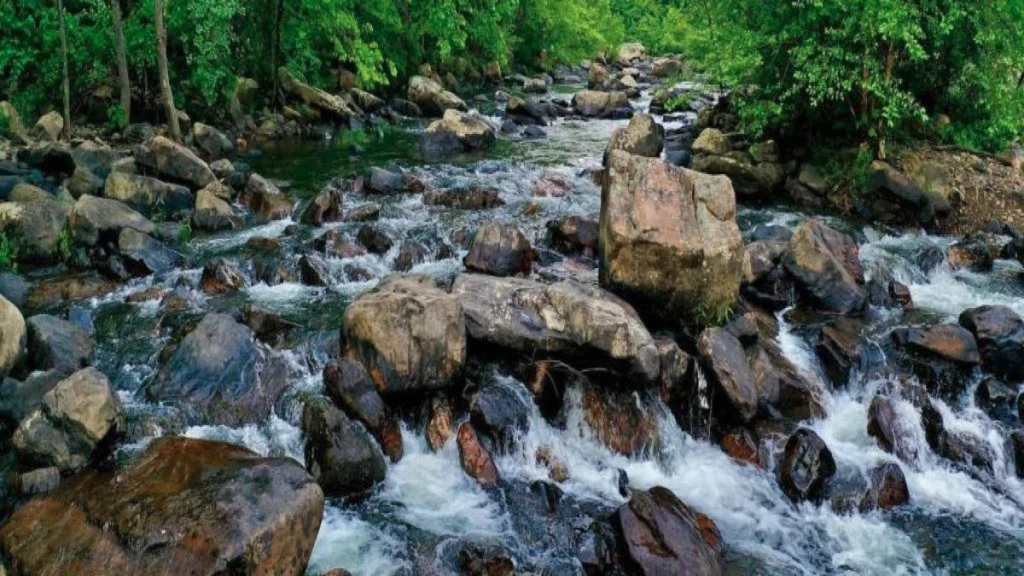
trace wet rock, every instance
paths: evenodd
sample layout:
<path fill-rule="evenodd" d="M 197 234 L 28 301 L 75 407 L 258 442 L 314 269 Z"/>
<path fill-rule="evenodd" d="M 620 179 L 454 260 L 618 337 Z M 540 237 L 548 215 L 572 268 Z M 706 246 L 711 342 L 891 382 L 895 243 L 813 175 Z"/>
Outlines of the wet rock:
<path fill-rule="evenodd" d="M 505 205 L 497 190 L 474 186 L 464 188 L 455 188 L 439 191 L 429 191 L 423 194 L 423 204 L 433 206 L 444 206 L 450 208 L 466 210 L 480 210 L 497 208 Z"/>
<path fill-rule="evenodd" d="M 860 366 L 863 360 L 862 335 L 865 329 L 864 323 L 860 319 L 841 317 L 822 327 L 819 336 L 819 341 L 815 348 L 822 365 L 833 384 L 837 386 L 844 386 L 848 381 L 851 371 Z"/>
<path fill-rule="evenodd" d="M 430 404 L 430 411 L 426 428 L 425 433 L 429 447 L 435 452 L 439 451 L 454 436 L 454 430 L 453 426 L 454 418 L 451 407 L 447 401 L 437 398 L 433 398 Z"/>
<path fill-rule="evenodd" d="M 35 371 L 22 381 L 11 378 L 4 378 L 0 385 L 0 429 L 6 428 L 11 431 L 17 428 L 20 422 L 42 405 L 43 399 L 47 393 L 66 377 L 66 374 L 57 370 Z"/>
<path fill-rule="evenodd" d="M 959 324 L 969 331 L 976 340 L 984 369 L 1001 379 L 1013 382 L 1024 380 L 1024 321 L 1010 308 L 1003 306 L 984 306 L 964 311 L 959 318 Z"/>
<path fill-rule="evenodd" d="M 322 258 L 314 254 L 305 254 L 300 258 L 299 263 L 300 278 L 303 284 L 308 286 L 327 287 L 331 285 L 331 276 L 327 262 Z"/>
<path fill-rule="evenodd" d="M 243 224 L 241 217 L 235 214 L 234 210 L 228 202 L 218 196 L 207 187 L 198 192 L 192 216 L 192 225 L 198 230 L 214 232 L 240 228 Z"/>
<path fill-rule="evenodd" d="M 662 487 L 655 487 L 649 490 L 634 492 L 628 503 L 621 506 L 612 517 L 612 523 L 623 544 L 622 554 L 627 565 L 633 567 L 641 574 L 669 574 L 709 576 L 723 574 L 725 562 L 721 534 L 711 519 L 689 507 L 670 491 Z"/>
<path fill-rule="evenodd" d="M 611 450 L 625 456 L 636 457 L 646 453 L 654 453 L 660 446 L 660 433 L 658 425 L 656 408 L 649 402 L 642 400 L 636 392 L 600 389 L 588 385 L 583 387 L 582 404 L 585 422 L 603 444 Z"/>
<path fill-rule="evenodd" d="M 392 414 L 377 391 L 369 374 L 361 364 L 350 359 L 344 358 L 336 362 L 331 362 L 324 368 L 323 379 L 327 394 L 337 406 L 343 410 L 351 417 L 363 423 L 374 436 L 392 462 L 397 462 L 403 454 L 402 438 L 397 417 Z"/>
<path fill-rule="evenodd" d="M 299 326 L 285 319 L 279 315 L 271 311 L 249 303 L 242 310 L 241 318 L 243 323 L 250 328 L 259 340 L 275 345 L 281 343 L 290 335 L 298 330 Z"/>
<path fill-rule="evenodd" d="M 890 398 L 883 396 L 875 396 L 869 406 L 867 432 L 884 451 L 895 455 L 905 462 L 911 463 L 916 462 L 918 457 L 917 450 L 910 438 L 910 433 L 907 423 L 902 422 L 894 401 Z"/>
<path fill-rule="evenodd" d="M 987 440 L 976 436 L 966 431 L 946 429 L 943 414 L 930 399 L 921 407 L 921 418 L 927 442 L 935 453 L 952 461 L 972 466 L 989 474 L 994 473 L 994 465 L 997 460 L 997 456 Z"/>
<path fill-rule="evenodd" d="M 625 92 L 603 92 L 591 90 L 584 90 L 573 95 L 572 107 L 580 116 L 596 118 L 611 118 L 619 115 L 622 110 L 629 109 L 629 101 Z"/>
<path fill-rule="evenodd" d="M 554 249 L 565 254 L 582 254 L 589 257 L 596 256 L 598 245 L 599 223 L 593 220 L 589 220 L 579 216 L 567 216 L 557 220 L 549 221 L 546 226 L 548 231 L 549 244 Z"/>
<path fill-rule="evenodd" d="M 63 276 L 59 276 L 41 281 L 32 286 L 27 296 L 25 306 L 26 310 L 36 310 L 49 309 L 60 305 L 96 297 L 108 294 L 116 289 L 117 285 L 99 274 L 93 273 L 85 273 Z"/>
<path fill-rule="evenodd" d="M 533 195 L 539 197 L 562 198 L 571 194 L 575 191 L 575 185 L 570 178 L 560 173 L 548 170 L 544 172 L 538 180 L 534 183 L 533 190 Z"/>
<path fill-rule="evenodd" d="M 398 194 L 419 193 L 425 191 L 425 184 L 418 178 L 412 174 L 398 170 L 372 167 L 367 175 L 365 186 L 366 190 L 373 193 L 387 195 Z"/>
<path fill-rule="evenodd" d="M 357 233 L 357 242 L 364 247 L 371 253 L 382 255 L 387 253 L 393 245 L 393 241 L 388 234 L 376 226 L 368 225 L 363 225 Z"/>
<path fill-rule="evenodd" d="M 764 468 L 757 444 L 749 432 L 745 429 L 741 429 L 727 434 L 722 437 L 721 444 L 723 451 L 731 457 L 734 461 L 749 464 L 760 468 Z"/>
<path fill-rule="evenodd" d="M 213 127 L 196 121 L 192 126 L 191 134 L 194 145 L 203 155 L 207 160 L 214 161 L 233 156 L 235 152 L 234 142 L 227 135 Z"/>
<path fill-rule="evenodd" d="M 215 258 L 207 263 L 204 267 L 200 282 L 202 290 L 211 294 L 222 294 L 238 290 L 244 287 L 246 283 L 245 278 L 235 266 L 224 258 Z"/>
<path fill-rule="evenodd" d="M 389 104 L 395 112 L 403 116 L 416 118 L 424 116 L 423 112 L 418 105 L 408 100 L 401 98 L 391 98 Z"/>
<path fill-rule="evenodd" d="M 353 120 L 360 120 L 363 116 L 362 112 L 355 107 L 350 105 L 345 99 L 304 83 L 299 80 L 284 67 L 279 67 L 278 76 L 282 90 L 291 94 L 316 111 L 325 118 L 337 123 L 346 124 Z"/>
<path fill-rule="evenodd" d="M 125 261 L 126 267 L 137 275 L 141 276 L 166 273 L 180 266 L 184 260 L 181 254 L 169 248 L 162 243 L 149 236 L 127 227 L 121 231 L 118 237 L 118 250 Z"/>
<path fill-rule="evenodd" d="M 114 435 L 126 427 L 120 400 L 106 376 L 94 369 L 88 368 L 75 372 L 61 381 L 44 395 L 40 406 L 23 420 L 14 434 L 12 443 L 21 460 L 41 466 L 53 466 L 66 473 L 78 472 L 89 463 L 98 449 Z"/>
<path fill-rule="evenodd" d="M 867 295 L 864 285 L 864 276 L 859 257 L 859 248 L 851 238 L 813 220 L 807 220 L 797 228 L 791 241 L 789 250 L 783 257 L 783 262 L 787 270 L 799 283 L 816 304 L 825 310 L 845 314 L 861 313 L 867 305 Z"/>
<path fill-rule="evenodd" d="M 434 121 L 424 132 L 420 138 L 419 149 L 422 156 L 432 159 L 458 155 L 467 152 L 476 152 L 491 148 L 496 141 L 497 129 L 484 117 L 475 113 L 466 113 L 448 109 L 441 120 Z"/>
<path fill-rule="evenodd" d="M 533 250 L 527 238 L 516 228 L 495 222 L 488 222 L 479 228 L 474 236 L 469 252 L 462 262 L 468 270 L 498 276 L 512 276 L 516 275 L 529 276 L 532 270 Z"/>
<path fill-rule="evenodd" d="M 437 289 L 430 277 L 393 275 L 384 279 L 372 290 L 361 295 L 346 310 L 341 332 L 348 348 L 367 368 L 382 394 L 445 388 L 453 384 L 461 372 L 466 356 L 466 322 L 462 307 L 457 297 Z"/>
<path fill-rule="evenodd" d="M 925 330 L 913 328 L 909 329 L 897 329 L 893 334 L 894 339 L 902 346 L 913 352 L 928 355 L 959 364 L 970 366 L 980 364 L 980 356 L 976 342 L 970 332 L 960 326 L 951 324 L 944 324 Z"/>
<path fill-rule="evenodd" d="M 250 329 L 224 314 L 210 313 L 205 316 L 195 328 L 184 337 L 144 389 L 147 399 L 178 406 L 190 422 L 233 426 L 266 420 L 287 385 L 288 377 L 288 365 L 278 356 L 269 356 L 256 344 L 254 334 Z"/>
<path fill-rule="evenodd" d="M 452 296 L 457 298 L 464 310 L 469 337 L 473 340 L 488 346 L 514 350 L 532 358 L 551 357 L 564 360 L 578 369 L 596 367 L 641 378 L 647 382 L 656 382 L 660 374 L 660 358 L 653 339 L 634 310 L 616 297 L 595 287 L 569 282 L 562 282 L 550 285 L 518 279 L 463 274 L 456 279 L 452 289 Z"/>
<path fill-rule="evenodd" d="M 513 96 L 508 99 L 506 106 L 506 116 L 514 125 L 539 126 L 548 126 L 549 115 L 543 106 L 534 100 L 526 100 Z"/>
<path fill-rule="evenodd" d="M 379 220 L 380 206 L 376 204 L 362 204 L 344 212 L 343 220 L 347 222 L 366 222 Z"/>
<path fill-rule="evenodd" d="M 256 223 L 263 223 L 290 218 L 293 207 L 293 202 L 281 192 L 274 184 L 257 174 L 252 174 L 249 178 L 241 197 L 244 204 L 254 211 Z"/>
<path fill-rule="evenodd" d="M 677 325 L 680 319 L 692 318 L 701 306 L 714 316 L 734 305 L 743 273 L 744 250 L 736 220 L 735 196 L 726 178 L 709 176 L 670 166 L 658 160 L 614 151 L 609 157 L 607 180 L 603 191 L 600 222 L 601 284 L 637 306 L 641 312 L 666 325 Z"/>
<path fill-rule="evenodd" d="M 790 437 L 786 444 L 779 470 L 779 483 L 786 495 L 795 501 L 817 501 L 822 498 L 826 484 L 836 472 L 836 466 L 832 454 L 821 438 L 814 432 L 806 428 L 801 428 Z"/>
<path fill-rule="evenodd" d="M 305 224 L 317 226 L 327 223 L 342 221 L 343 216 L 343 197 L 340 191 L 333 189 L 325 189 L 316 195 L 309 203 L 303 211 L 299 221 Z"/>
<path fill-rule="evenodd" d="M 711 328 L 702 333 L 697 343 L 698 352 L 702 363 L 715 382 L 734 412 L 735 418 L 742 422 L 748 422 L 753 419 L 757 412 L 757 404 L 758 396 L 753 377 L 742 345 L 738 339 L 726 330 L 719 328 Z"/>
<path fill-rule="evenodd" d="M 181 183 L 189 187 L 193 190 L 199 190 L 216 181 L 216 177 L 208 165 L 196 156 L 191 150 L 164 137 L 158 136 L 147 142 L 137 147 L 134 154 L 136 165 L 145 173 L 151 173 L 157 177 L 168 181 Z"/>
<path fill-rule="evenodd" d="M 504 383 L 488 383 L 474 393 L 470 401 L 470 414 L 473 427 L 500 445 L 507 445 L 513 440 L 516 434 L 525 431 L 529 414 L 529 404 L 513 389 Z"/>
<path fill-rule="evenodd" d="M 465 576 L 511 576 L 515 574 L 516 563 L 508 550 L 500 545 L 486 545 L 475 543 L 471 543 L 462 547 L 459 553 L 459 562 Z"/>
<path fill-rule="evenodd" d="M 487 487 L 496 486 L 499 481 L 498 471 L 489 453 L 480 443 L 476 432 L 471 424 L 465 422 L 458 428 L 457 441 L 459 451 L 460 463 L 464 471 L 481 485 Z"/>
<path fill-rule="evenodd" d="M 404 242 L 401 247 L 396 258 L 394 268 L 396 272 L 408 272 L 416 265 L 425 262 L 428 257 L 427 250 L 421 245 L 416 243 Z"/>
<path fill-rule="evenodd" d="M 68 218 L 68 226 L 73 240 L 87 246 L 94 246 L 102 242 L 115 243 L 122 229 L 130 229 L 149 235 L 156 233 L 156 226 L 149 220 L 128 206 L 116 200 L 83 195 L 77 201 Z"/>
<path fill-rule="evenodd" d="M 297 576 L 303 573 L 319 529 L 324 497 L 319 487 L 294 460 L 286 458 L 262 458 L 239 446 L 182 438 L 156 438 L 130 468 L 115 472 L 88 472 L 29 502 L 0 530 L 0 549 L 23 573 L 102 574 L 164 574 L 171 576 L 218 575 L 227 567 L 248 574 L 262 573 Z"/>
<path fill-rule="evenodd" d="M 104 197 L 122 202 L 136 210 L 152 215 L 157 214 L 163 217 L 172 217 L 190 211 L 194 203 L 192 194 L 187 187 L 162 182 L 154 178 L 131 174 L 113 173 L 107 178 L 103 192 Z"/>
<path fill-rule="evenodd" d="M 90 335 L 83 329 L 69 322 L 51 315 L 37 315 L 28 319 L 26 323 L 27 328 L 28 360 L 32 366 L 39 370 L 47 370 L 54 369 L 66 374 L 70 374 L 90 365 L 95 346 Z"/>
<path fill-rule="evenodd" d="M 51 199 L 32 202 L 0 202 L 0 228 L 10 243 L 11 257 L 16 260 L 38 263 L 54 262 L 61 256 L 59 251 L 61 234 L 65 227 L 70 211 L 65 204 Z"/>
<path fill-rule="evenodd" d="M 438 82 L 423 76 L 415 76 L 410 79 L 408 89 L 408 100 L 415 104 L 425 115 L 433 117 L 440 117 L 450 110 L 465 112 L 468 108 L 463 100 L 451 92 L 445 90 Z"/>
<path fill-rule="evenodd" d="M 869 473 L 874 498 L 873 507 L 884 511 L 896 508 L 909 502 L 910 497 L 906 479 L 902 470 L 898 464 L 892 463 L 887 463 L 873 469 Z"/>
<path fill-rule="evenodd" d="M 731 145 L 727 136 L 720 131 L 714 128 L 708 128 L 703 130 L 694 142 L 692 147 L 695 154 L 713 155 L 717 155 L 721 156 L 729 153 L 731 149 Z"/>
<path fill-rule="evenodd" d="M 991 376 L 986 376 L 979 384 L 975 392 L 975 402 L 977 406 L 988 413 L 994 418 L 1000 418 L 1004 416 L 1008 416 L 1010 412 L 1010 405 L 1016 396 L 1012 390 L 1003 382 Z"/>
<path fill-rule="evenodd" d="M 311 401 L 306 403 L 303 414 L 302 427 L 306 440 L 304 454 L 308 470 L 327 495 L 343 497 L 368 491 L 385 478 L 386 464 L 383 457 L 368 434 L 345 415 L 342 411 L 327 403 Z"/>
<path fill-rule="evenodd" d="M 897 304 L 907 311 L 913 308 L 913 302 L 911 293 L 909 287 L 901 283 L 892 280 L 889 285 L 888 290 L 890 298 Z"/>
<path fill-rule="evenodd" d="M 654 118 L 647 114 L 638 114 L 633 116 L 626 127 L 617 129 L 613 132 L 605 153 L 606 160 L 612 150 L 620 150 L 633 155 L 655 158 L 659 157 L 664 147 L 664 140 L 665 132 L 663 126 L 655 122 Z"/>
<path fill-rule="evenodd" d="M 1024 478 L 1024 432 L 1020 431 L 1016 431 L 1010 435 L 1011 446 L 1015 464 L 1014 469 L 1017 478 Z"/>

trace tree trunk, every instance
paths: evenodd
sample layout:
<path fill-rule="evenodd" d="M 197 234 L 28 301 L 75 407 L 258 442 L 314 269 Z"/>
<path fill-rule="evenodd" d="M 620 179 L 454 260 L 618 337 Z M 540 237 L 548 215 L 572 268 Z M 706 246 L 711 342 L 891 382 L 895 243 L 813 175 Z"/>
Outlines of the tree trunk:
<path fill-rule="evenodd" d="M 160 79 L 161 94 L 164 104 L 169 134 L 175 142 L 182 142 L 181 132 L 168 75 L 168 67 L 166 45 L 166 30 L 164 25 L 162 0 L 154 0 L 154 21 L 156 30 L 158 54 L 158 71 Z"/>
<path fill-rule="evenodd" d="M 63 72 L 63 104 L 64 126 L 64 136 L 66 140 L 70 140 L 72 126 L 70 112 L 70 89 L 68 59 L 68 55 L 63 0 L 58 0 L 59 31 L 60 35 L 62 56 Z"/>
<path fill-rule="evenodd" d="M 116 54 L 120 85 L 120 106 L 124 115 L 123 122 L 126 127 L 130 123 L 131 107 L 131 92 L 124 35 L 123 30 L 120 0 L 111 0 L 114 26 L 116 49 Z"/>

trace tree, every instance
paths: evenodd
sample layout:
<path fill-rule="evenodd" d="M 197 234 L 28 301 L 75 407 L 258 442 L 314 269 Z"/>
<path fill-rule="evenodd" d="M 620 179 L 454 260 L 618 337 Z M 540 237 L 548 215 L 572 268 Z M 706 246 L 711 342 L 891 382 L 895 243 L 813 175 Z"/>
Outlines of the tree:
<path fill-rule="evenodd" d="M 168 129 L 172 139 L 177 142 L 181 142 L 182 138 L 168 73 L 168 66 L 166 44 L 166 29 L 164 25 L 163 6 L 163 0 L 154 0 L 154 25 L 156 30 L 158 71 L 162 98 L 167 119 Z"/>
<path fill-rule="evenodd" d="M 131 108 L 131 91 L 127 58 L 120 0 L 111 0 L 111 4 L 115 37 L 115 45 L 120 87 L 120 105 L 122 116 L 121 121 L 124 126 L 130 124 Z"/>
<path fill-rule="evenodd" d="M 71 125 L 70 102 L 70 85 L 68 61 L 68 53 L 66 33 L 65 14 L 63 0 L 58 0 L 58 12 L 62 59 L 63 97 L 64 135 L 65 139 L 70 140 L 72 125 Z"/>

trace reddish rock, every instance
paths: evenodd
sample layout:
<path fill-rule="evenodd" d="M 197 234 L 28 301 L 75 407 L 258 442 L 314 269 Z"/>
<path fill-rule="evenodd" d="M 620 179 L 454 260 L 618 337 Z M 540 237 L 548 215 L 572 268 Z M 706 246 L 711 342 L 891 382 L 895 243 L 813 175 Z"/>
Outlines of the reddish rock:
<path fill-rule="evenodd" d="M 648 451 L 656 450 L 660 443 L 659 428 L 654 408 L 638 401 L 634 392 L 602 389 L 592 386 L 583 386 L 583 405 L 585 421 L 602 443 L 613 451 L 628 456 L 636 456 Z"/>
<path fill-rule="evenodd" d="M 469 423 L 464 423 L 459 427 L 457 439 L 461 466 L 465 472 L 483 486 L 496 486 L 499 480 L 499 474 L 491 456 L 480 443 L 476 432 Z"/>
<path fill-rule="evenodd" d="M 571 194 L 576 187 L 570 178 L 557 172 L 547 171 L 535 183 L 533 189 L 534 196 L 539 197 L 544 197 L 561 198 Z"/>
<path fill-rule="evenodd" d="M 453 416 L 451 408 L 446 401 L 439 399 L 435 399 L 431 401 L 431 413 L 426 428 L 426 435 L 428 444 L 433 451 L 438 451 L 446 444 L 453 434 Z"/>
<path fill-rule="evenodd" d="M 727 454 L 734 460 L 738 462 L 750 464 L 757 467 L 763 468 L 763 466 L 756 442 L 755 443 L 750 433 L 746 430 L 739 430 L 727 434 L 723 437 L 721 443 L 723 451 Z"/>
<path fill-rule="evenodd" d="M 875 506 L 881 510 L 889 510 L 901 506 L 909 501 L 909 491 L 904 473 L 898 464 L 888 463 L 871 470 L 869 474 L 875 498 Z"/>

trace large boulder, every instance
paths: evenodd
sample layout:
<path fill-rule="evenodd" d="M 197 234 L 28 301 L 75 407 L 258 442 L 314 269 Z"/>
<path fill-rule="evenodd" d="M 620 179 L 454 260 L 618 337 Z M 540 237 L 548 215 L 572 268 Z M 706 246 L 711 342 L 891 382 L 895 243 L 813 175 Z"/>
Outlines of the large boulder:
<path fill-rule="evenodd" d="M 226 201 L 218 196 L 207 187 L 198 192 L 192 216 L 192 225 L 198 230 L 214 232 L 239 228 L 242 226 L 242 218 L 235 213 L 231 205 Z"/>
<path fill-rule="evenodd" d="M 661 323 L 675 325 L 682 319 L 695 320 L 699 314 L 718 316 L 731 308 L 736 300 L 743 275 L 745 252 L 736 219 L 735 196 L 727 178 L 705 175 L 669 165 L 657 159 L 636 156 L 620 151 L 611 151 L 602 196 L 600 223 L 600 281 L 603 286 L 625 298 L 644 314 Z"/>
<path fill-rule="evenodd" d="M 211 576 L 227 572 L 301 576 L 305 571 L 323 514 L 323 492 L 295 460 L 284 458 L 262 458 L 244 448 L 227 444 L 183 438 L 163 438 L 152 441 L 136 462 L 124 470 L 105 472 L 89 471 L 23 506 L 0 531 L 0 550 L 19 574 L 162 574 L 170 576 Z"/>
<path fill-rule="evenodd" d="M 54 199 L 44 199 L 31 202 L 0 202 L 0 228 L 10 242 L 12 251 L 11 256 L 17 260 L 36 263 L 57 261 L 60 257 L 61 235 L 65 228 L 71 209 L 65 204 Z"/>
<path fill-rule="evenodd" d="M 32 136 L 39 139 L 54 142 L 58 140 L 63 132 L 65 123 L 62 116 L 59 112 L 53 111 L 40 117 L 34 126 L 32 132 Z"/>
<path fill-rule="evenodd" d="M 630 42 L 621 44 L 618 50 L 616 60 L 618 64 L 624 67 L 628 67 L 638 63 L 646 58 L 646 50 L 643 44 L 636 42 Z"/>
<path fill-rule="evenodd" d="M 27 341 L 25 320 L 19 309 L 5 297 L 0 296 L 0 378 L 4 377 L 20 364 L 25 355 Z"/>
<path fill-rule="evenodd" d="M 211 126 L 198 122 L 193 124 L 191 133 L 194 146 L 200 151 L 207 160 L 214 161 L 234 155 L 235 151 L 234 142 L 224 133 Z"/>
<path fill-rule="evenodd" d="M 713 521 L 705 515 L 690 508 L 668 489 L 661 487 L 655 487 L 645 491 L 635 491 L 627 504 L 622 505 L 612 516 L 612 523 L 623 544 L 622 554 L 629 566 L 633 566 L 638 574 L 656 574 L 688 576 L 720 576 L 724 573 L 725 561 L 721 535 Z"/>
<path fill-rule="evenodd" d="M 438 82 L 423 76 L 415 76 L 410 79 L 408 89 L 408 99 L 417 106 L 425 115 L 433 117 L 440 117 L 450 110 L 454 110 L 464 112 L 468 110 L 464 101 L 456 95 L 444 89 Z"/>
<path fill-rule="evenodd" d="M 771 199 L 772 193 L 781 189 L 785 182 L 786 172 L 782 165 L 776 162 L 753 163 L 750 159 L 742 155 L 732 156 L 705 155 L 697 154 L 692 161 L 692 169 L 708 174 L 725 175 L 730 179 L 737 194 L 742 198 L 765 199 Z"/>
<path fill-rule="evenodd" d="M 283 90 L 290 93 L 334 122 L 348 123 L 351 119 L 358 119 L 363 116 L 362 112 L 355 107 L 350 105 L 345 99 L 299 81 L 294 75 L 282 66 L 278 71 L 278 77 Z"/>
<path fill-rule="evenodd" d="M 443 118 L 435 121 L 425 130 L 420 139 L 419 146 L 420 153 L 426 158 L 436 158 L 489 149 L 496 142 L 497 129 L 484 117 L 475 113 L 467 113 L 452 109 L 445 112 Z"/>
<path fill-rule="evenodd" d="M 378 392 L 369 373 L 363 365 L 349 358 L 344 358 L 336 362 L 332 361 L 324 368 L 323 377 L 326 393 L 335 403 L 351 417 L 361 422 L 375 437 L 385 453 L 395 462 L 402 457 L 403 447 L 400 427 L 398 419 L 389 409 Z"/>
<path fill-rule="evenodd" d="M 305 436 L 305 457 L 307 468 L 327 495 L 343 497 L 364 492 L 385 479 L 386 464 L 382 455 L 366 431 L 354 423 L 341 411 L 329 403 L 312 401 L 304 407 L 302 426 Z"/>
<path fill-rule="evenodd" d="M 150 400 L 178 406 L 190 422 L 232 425 L 265 421 L 288 384 L 288 368 L 286 362 L 278 356 L 269 355 L 255 341 L 254 335 L 250 329 L 224 314 L 210 313 L 189 333 L 185 336 L 144 389 L 146 397 Z"/>
<path fill-rule="evenodd" d="M 10 101 L 0 101 L 0 119 L 7 131 L 7 134 L 23 139 L 27 136 L 25 128 L 20 115 L 18 111 Z"/>
<path fill-rule="evenodd" d="M 951 214 L 952 208 L 949 199 L 934 191 L 924 190 L 909 177 L 883 161 L 875 161 L 870 165 L 868 193 L 863 203 L 864 208 L 869 215 L 879 221 L 890 224 L 928 225 Z"/>
<path fill-rule="evenodd" d="M 194 202 L 192 193 L 187 187 L 166 183 L 150 177 L 114 172 L 108 176 L 104 186 L 103 194 L 105 198 L 116 200 L 152 217 L 175 218 L 192 210 Z"/>
<path fill-rule="evenodd" d="M 1003 306 L 983 306 L 964 311 L 959 318 L 959 324 L 971 332 L 977 342 L 984 369 L 997 377 L 1009 382 L 1017 382 L 1024 381 L 1024 321 L 1010 308 Z"/>
<path fill-rule="evenodd" d="M 859 257 L 859 248 L 853 239 L 814 220 L 807 220 L 798 227 L 791 240 L 789 249 L 782 257 L 786 269 L 796 280 L 816 304 L 825 310 L 842 314 L 856 314 L 862 312 L 868 304 L 867 292 L 864 286 L 864 276 Z"/>
<path fill-rule="evenodd" d="M 659 124 L 648 114 L 636 114 L 630 121 L 626 127 L 616 129 L 613 133 L 606 150 L 605 155 L 606 162 L 611 150 L 621 150 L 630 154 L 655 158 L 659 158 L 664 147 L 664 127 Z"/>
<path fill-rule="evenodd" d="M 43 396 L 41 405 L 23 420 L 13 436 L 12 442 L 21 460 L 41 466 L 54 466 L 66 473 L 79 471 L 89 463 L 96 450 L 113 435 L 125 429 L 123 410 L 119 398 L 105 375 L 94 369 L 88 368 L 74 373 L 61 381 Z"/>
<path fill-rule="evenodd" d="M 461 373 L 466 357 L 466 320 L 458 298 L 438 289 L 430 277 L 393 275 L 381 281 L 376 288 L 360 296 L 347 309 L 343 320 L 342 333 L 347 347 L 368 369 L 381 393 L 389 393 L 446 388 L 453 384 Z"/>
<path fill-rule="evenodd" d="M 95 347 L 91 336 L 86 330 L 75 324 L 51 315 L 36 315 L 27 320 L 27 336 L 29 360 L 34 368 L 41 370 L 53 369 L 68 374 L 90 365 Z"/>
<path fill-rule="evenodd" d="M 795 501 L 818 501 L 824 496 L 826 484 L 836 474 L 836 465 L 830 450 L 822 439 L 814 432 L 806 428 L 801 428 L 788 438 L 778 472 L 780 484 L 784 493 Z"/>
<path fill-rule="evenodd" d="M 87 246 L 94 246 L 102 242 L 107 243 L 114 243 L 123 229 L 131 229 L 144 234 L 154 234 L 157 229 L 154 223 L 123 203 L 112 199 L 83 195 L 78 199 L 68 218 L 68 226 L 73 240 Z"/>
<path fill-rule="evenodd" d="M 118 238 L 117 247 L 129 272 L 141 276 L 153 274 L 162 274 L 173 270 L 178 267 L 185 261 L 181 254 L 150 236 L 129 228 L 121 230 Z"/>
<path fill-rule="evenodd" d="M 496 222 L 488 222 L 479 228 L 474 236 L 469 252 L 463 261 L 467 270 L 498 276 L 512 276 L 516 275 L 529 276 L 532 270 L 533 250 L 529 241 L 519 229 Z"/>
<path fill-rule="evenodd" d="M 136 166 L 145 172 L 166 180 L 183 184 L 194 190 L 199 190 L 216 181 L 216 177 L 208 165 L 186 147 L 162 136 L 158 136 L 134 149 Z"/>
<path fill-rule="evenodd" d="M 629 109 L 629 101 L 626 93 L 620 91 L 608 92 L 589 90 L 584 90 L 573 95 L 571 106 L 580 116 L 596 118 L 610 118 L 618 115 L 625 109 Z"/>
<path fill-rule="evenodd" d="M 660 361 L 655 341 L 631 307 L 613 295 L 599 288 L 571 282 L 562 282 L 550 285 L 519 279 L 463 274 L 456 279 L 452 291 L 465 312 L 467 330 L 471 339 L 489 346 L 517 351 L 530 358 L 554 358 L 568 361 L 578 368 L 616 368 L 652 383 L 659 377 Z"/>
<path fill-rule="evenodd" d="M 728 330 L 721 328 L 710 328 L 702 333 L 697 343 L 701 361 L 728 402 L 737 419 L 742 422 L 748 422 L 753 419 L 757 412 L 758 391 L 741 342 Z"/>

